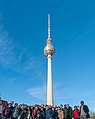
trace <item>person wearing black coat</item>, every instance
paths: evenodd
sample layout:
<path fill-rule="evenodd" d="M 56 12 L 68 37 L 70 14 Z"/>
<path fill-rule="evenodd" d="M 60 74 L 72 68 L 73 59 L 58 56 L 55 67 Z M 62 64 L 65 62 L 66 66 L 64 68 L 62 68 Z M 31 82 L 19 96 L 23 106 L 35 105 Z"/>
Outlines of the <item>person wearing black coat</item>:
<path fill-rule="evenodd" d="M 84 101 L 79 102 L 81 103 L 80 110 L 80 119 L 85 119 L 90 118 L 89 111 L 89 109 L 87 105 L 84 105 Z"/>

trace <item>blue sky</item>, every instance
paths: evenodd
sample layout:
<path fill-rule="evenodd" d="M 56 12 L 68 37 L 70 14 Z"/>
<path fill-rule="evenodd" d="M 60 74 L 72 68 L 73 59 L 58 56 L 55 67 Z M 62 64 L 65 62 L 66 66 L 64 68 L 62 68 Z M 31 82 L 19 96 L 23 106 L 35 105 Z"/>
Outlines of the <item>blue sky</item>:
<path fill-rule="evenodd" d="M 47 59 L 44 55 L 43 51 L 46 44 L 47 34 L 47 17 L 49 12 L 51 15 L 51 37 L 56 51 L 52 61 L 53 69 L 54 96 L 54 100 L 56 105 L 68 103 L 73 107 L 75 105 L 80 105 L 80 101 L 84 100 L 91 110 L 95 111 L 95 68 L 95 0 L 35 0 L 0 0 L 0 91 L 2 98 L 9 101 L 13 100 L 19 103 L 35 104 L 35 103 L 39 104 L 46 103 L 46 98 L 47 64 Z"/>

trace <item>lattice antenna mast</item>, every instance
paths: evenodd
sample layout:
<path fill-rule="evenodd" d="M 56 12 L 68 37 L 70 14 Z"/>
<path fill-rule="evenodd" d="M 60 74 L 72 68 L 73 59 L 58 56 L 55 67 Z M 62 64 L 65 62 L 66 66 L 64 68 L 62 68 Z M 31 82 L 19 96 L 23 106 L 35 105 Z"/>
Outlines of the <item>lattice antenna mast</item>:
<path fill-rule="evenodd" d="M 48 37 L 50 40 L 50 14 L 48 14 Z"/>

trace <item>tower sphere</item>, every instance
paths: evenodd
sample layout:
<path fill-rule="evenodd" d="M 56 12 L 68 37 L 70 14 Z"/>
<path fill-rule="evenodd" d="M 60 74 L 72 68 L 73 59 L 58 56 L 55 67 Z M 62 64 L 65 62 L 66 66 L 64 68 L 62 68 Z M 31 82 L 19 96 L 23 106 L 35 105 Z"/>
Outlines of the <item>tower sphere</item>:
<path fill-rule="evenodd" d="M 52 44 L 52 40 L 50 38 L 48 39 L 47 40 L 47 44 L 45 48 L 44 47 L 44 52 L 45 56 L 51 55 L 52 57 L 54 53 L 54 48 Z"/>

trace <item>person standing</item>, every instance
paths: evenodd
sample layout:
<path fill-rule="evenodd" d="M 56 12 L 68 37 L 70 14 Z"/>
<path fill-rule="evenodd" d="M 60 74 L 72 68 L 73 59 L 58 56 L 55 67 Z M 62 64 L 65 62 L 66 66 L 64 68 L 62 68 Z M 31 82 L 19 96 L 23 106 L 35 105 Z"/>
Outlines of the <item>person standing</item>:
<path fill-rule="evenodd" d="M 69 104 L 66 104 L 64 108 L 64 118 L 67 119 L 72 119 L 73 117 L 73 111 L 71 107 L 70 108 Z"/>
<path fill-rule="evenodd" d="M 62 108 L 58 107 L 58 119 L 64 119 L 64 114 Z"/>
<path fill-rule="evenodd" d="M 79 119 L 79 111 L 77 107 L 78 106 L 74 106 L 73 114 L 74 118 L 75 119 Z"/>
<path fill-rule="evenodd" d="M 58 119 L 58 111 L 56 106 L 56 108 L 52 107 L 52 110 L 54 114 L 53 113 L 53 118 L 56 119 Z"/>
<path fill-rule="evenodd" d="M 3 109 L 2 114 L 3 118 L 6 119 L 11 119 L 12 115 L 11 104 L 9 104 Z"/>
<path fill-rule="evenodd" d="M 12 119 L 18 119 L 19 115 L 19 111 L 18 104 L 15 104 L 14 108 L 12 112 Z"/>
<path fill-rule="evenodd" d="M 85 119 L 90 118 L 89 111 L 89 109 L 87 105 L 84 105 L 84 101 L 81 101 L 80 104 L 81 104 L 80 109 L 80 119 Z"/>
<path fill-rule="evenodd" d="M 54 119 L 54 113 L 52 109 L 47 105 L 46 104 L 46 109 L 45 113 L 46 115 L 46 119 Z"/>

